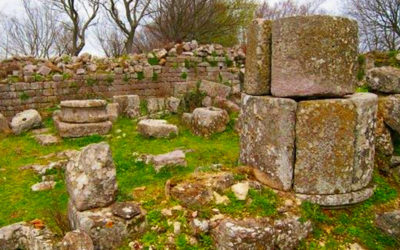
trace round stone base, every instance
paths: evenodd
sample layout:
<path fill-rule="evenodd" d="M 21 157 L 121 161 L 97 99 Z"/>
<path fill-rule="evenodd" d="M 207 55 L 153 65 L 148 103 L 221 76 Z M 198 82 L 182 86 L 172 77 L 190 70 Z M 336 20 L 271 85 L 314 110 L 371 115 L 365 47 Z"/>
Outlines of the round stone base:
<path fill-rule="evenodd" d="M 302 200 L 305 200 L 321 205 L 321 206 L 332 207 L 348 205 L 359 203 L 365 201 L 373 195 L 375 187 L 369 187 L 356 191 L 349 193 L 340 194 L 324 195 L 314 195 L 300 194 L 296 194 L 296 197 Z"/>

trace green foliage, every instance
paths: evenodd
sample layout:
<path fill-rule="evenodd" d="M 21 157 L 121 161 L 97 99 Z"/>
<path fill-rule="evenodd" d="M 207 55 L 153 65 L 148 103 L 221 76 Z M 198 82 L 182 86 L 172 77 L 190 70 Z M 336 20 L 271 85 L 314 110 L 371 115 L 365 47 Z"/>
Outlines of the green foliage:
<path fill-rule="evenodd" d="M 217 67 L 218 65 L 218 61 L 217 61 L 214 59 L 206 59 L 206 60 L 210 65 L 212 67 Z"/>
<path fill-rule="evenodd" d="M 19 82 L 20 78 L 18 76 L 10 75 L 7 77 L 7 82 L 10 83 L 14 83 Z"/>
<path fill-rule="evenodd" d="M 114 75 L 110 74 L 109 74 L 106 79 L 107 84 L 110 85 L 114 82 Z"/>
<path fill-rule="evenodd" d="M 187 72 L 182 72 L 181 77 L 182 79 L 186 80 L 188 76 Z"/>
<path fill-rule="evenodd" d="M 370 53 L 369 52 L 369 56 L 373 57 L 375 61 L 375 66 L 380 67 L 385 66 L 389 66 L 396 67 L 400 68 L 400 60 L 399 62 L 396 58 L 396 55 L 400 52 L 396 51 L 387 51 L 385 52 L 375 51 Z"/>
<path fill-rule="evenodd" d="M 156 80 L 157 82 L 159 77 L 158 73 L 154 72 L 153 71 L 152 81 L 156 82 Z"/>
<path fill-rule="evenodd" d="M 233 67 L 233 61 L 227 56 L 225 56 L 225 62 L 228 68 L 231 67 Z"/>
<path fill-rule="evenodd" d="M 67 64 L 71 62 L 72 61 L 72 57 L 68 55 L 63 55 L 62 57 L 62 61 Z"/>
<path fill-rule="evenodd" d="M 25 101 L 29 99 L 31 97 L 29 95 L 24 92 L 22 92 L 19 97 L 21 99 L 19 100 Z"/>
<path fill-rule="evenodd" d="M 365 93 L 370 91 L 369 87 L 365 85 L 364 86 L 358 87 L 356 90 L 357 93 Z"/>
<path fill-rule="evenodd" d="M 183 234 L 179 234 L 176 238 L 175 242 L 177 249 L 182 249 L 182 250 L 190 248 L 190 244 L 189 246 L 188 242 L 186 238 L 186 235 Z"/>
<path fill-rule="evenodd" d="M 44 80 L 44 77 L 41 75 L 37 73 L 35 73 L 31 76 L 33 76 L 33 80 L 36 82 L 40 82 Z"/>
<path fill-rule="evenodd" d="M 68 85 L 72 88 L 77 88 L 78 86 L 79 85 L 75 82 L 72 82 Z"/>
<path fill-rule="evenodd" d="M 359 55 L 358 58 L 358 66 L 357 79 L 360 81 L 364 79 L 365 73 L 365 65 L 366 59 L 365 55 Z"/>
<path fill-rule="evenodd" d="M 140 103 L 140 113 L 143 115 L 147 114 L 148 109 L 148 105 L 147 100 L 141 100 Z"/>
<path fill-rule="evenodd" d="M 277 213 L 276 206 L 277 208 L 278 199 L 276 195 L 272 190 L 268 189 L 263 189 L 260 191 L 252 189 L 250 189 L 249 192 L 249 196 L 252 200 L 251 205 L 250 203 L 249 209 L 252 214 L 256 214 L 262 216 L 271 216 L 276 214 Z"/>
<path fill-rule="evenodd" d="M 64 73 L 62 74 L 63 80 L 67 80 L 72 78 L 72 75 L 68 73 Z"/>
<path fill-rule="evenodd" d="M 154 54 L 154 57 L 150 58 L 148 58 L 148 63 L 151 65 L 159 65 L 159 60 Z"/>
<path fill-rule="evenodd" d="M 93 86 L 97 84 L 99 82 L 95 79 L 90 77 L 86 79 L 86 85 L 89 86 Z"/>
<path fill-rule="evenodd" d="M 142 80 L 146 77 L 144 77 L 144 73 L 142 72 L 137 72 L 137 78 L 138 80 Z"/>
<path fill-rule="evenodd" d="M 186 112 L 187 111 L 193 111 L 195 108 L 203 106 L 202 105 L 202 101 L 206 95 L 207 94 L 201 91 L 200 92 L 200 87 L 201 81 L 199 81 L 196 83 L 196 87 L 192 90 L 186 93 L 185 94 L 183 98 L 183 106 Z"/>
<path fill-rule="evenodd" d="M 123 81 L 125 82 L 129 82 L 130 78 L 130 75 L 126 73 L 123 75 Z"/>

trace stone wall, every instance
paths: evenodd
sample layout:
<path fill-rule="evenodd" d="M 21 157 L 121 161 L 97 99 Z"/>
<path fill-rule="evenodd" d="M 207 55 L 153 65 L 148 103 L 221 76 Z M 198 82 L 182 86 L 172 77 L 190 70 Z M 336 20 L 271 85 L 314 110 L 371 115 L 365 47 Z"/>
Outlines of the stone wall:
<path fill-rule="evenodd" d="M 200 80 L 208 80 L 231 86 L 239 84 L 239 73 L 244 61 L 244 54 L 238 57 L 236 52 L 232 54 L 233 50 L 216 46 L 220 50 L 214 49 L 210 52 L 201 53 L 203 48 L 209 49 L 211 45 L 201 47 L 176 54 L 176 46 L 169 50 L 158 50 L 147 55 L 131 55 L 130 60 L 114 59 L 115 63 L 109 59 L 85 59 L 88 55 L 75 58 L 68 64 L 59 62 L 65 59 L 55 59 L 47 61 L 28 58 L 18 58 L 0 63 L 0 70 L 4 79 L 0 82 L 0 113 L 9 118 L 21 111 L 28 109 L 44 110 L 53 107 L 63 100 L 98 98 L 109 99 L 117 95 L 138 95 L 142 98 L 174 96 L 182 96 L 189 90 L 188 86 L 193 86 Z M 154 55 L 155 60 L 154 65 L 149 64 Z M 107 67 L 103 70 L 105 63 Z"/>

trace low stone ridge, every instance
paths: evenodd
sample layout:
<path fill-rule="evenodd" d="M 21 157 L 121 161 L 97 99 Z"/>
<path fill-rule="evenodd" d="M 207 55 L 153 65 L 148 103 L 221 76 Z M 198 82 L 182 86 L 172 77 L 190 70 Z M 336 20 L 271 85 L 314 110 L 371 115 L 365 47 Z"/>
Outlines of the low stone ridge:
<path fill-rule="evenodd" d="M 178 135 L 178 127 L 175 125 L 169 124 L 166 120 L 146 119 L 140 121 L 137 126 L 137 129 L 139 133 L 146 137 L 165 138 L 167 138 Z"/>
<path fill-rule="evenodd" d="M 76 231 L 69 232 L 65 235 L 61 243 L 60 244 L 60 250 L 94 250 L 94 248 L 92 240 L 89 235 L 85 232 L 80 230 L 74 230 Z"/>
<path fill-rule="evenodd" d="M 38 128 L 38 127 L 42 126 L 42 119 L 38 111 L 32 109 L 30 110 L 26 110 L 17 114 L 17 115 L 13 117 L 10 125 L 12 130 L 14 134 L 18 135 L 22 133 L 26 132 L 34 128 Z"/>
<path fill-rule="evenodd" d="M 104 108 L 107 104 L 108 103 L 104 100 L 94 99 L 90 100 L 73 100 L 61 101 L 60 105 L 63 109 L 63 107 L 70 108 L 91 108 L 102 107 Z"/>
<path fill-rule="evenodd" d="M 300 102 L 297 110 L 296 133 L 296 162 L 294 170 L 294 189 L 297 193 L 306 194 L 341 194 L 356 191 L 368 185 L 372 177 L 374 149 L 374 135 L 377 107 L 377 95 L 361 93 L 342 99 L 333 99 L 304 101 Z"/>
<path fill-rule="evenodd" d="M 384 67 L 376 67 L 371 69 L 367 72 L 366 81 L 368 86 L 374 91 L 391 94 L 400 94 L 400 69 L 394 67 L 386 66 Z"/>
<path fill-rule="evenodd" d="M 263 19 L 254 19 L 248 28 L 247 45 L 246 53 L 247 58 L 245 66 L 246 68 L 243 88 L 243 92 L 250 95 L 263 95 L 270 94 L 271 82 L 271 58 L 272 50 L 271 46 L 272 40 L 272 21 Z"/>
<path fill-rule="evenodd" d="M 261 219 L 247 218 L 239 220 L 236 220 L 228 218 L 219 222 L 218 226 L 212 229 L 211 233 L 218 249 L 276 249 L 294 249 L 299 245 L 300 241 L 307 237 L 312 230 L 310 221 L 303 223 L 296 218 L 291 218 L 272 222 L 267 219 Z"/>
<path fill-rule="evenodd" d="M 86 147 L 67 164 L 65 173 L 66 183 L 71 202 L 78 211 L 83 211 L 89 209 L 103 207 L 107 206 L 113 203 L 115 199 L 117 191 L 116 174 L 116 170 L 112 158 L 110 146 L 105 142 L 97 144 L 92 144 Z"/>
<path fill-rule="evenodd" d="M 377 227 L 387 234 L 397 238 L 398 240 L 400 237 L 400 210 L 395 210 L 395 211 L 383 213 L 383 214 L 378 215 L 375 221 Z"/>
<path fill-rule="evenodd" d="M 187 164 L 185 157 L 186 156 L 184 151 L 180 150 L 175 150 L 173 151 L 168 153 L 156 155 L 148 155 L 144 156 L 146 164 L 150 164 L 154 165 L 156 172 L 159 172 L 163 167 L 168 166 L 186 166 Z"/>
<path fill-rule="evenodd" d="M 254 96 L 243 94 L 242 97 L 241 113 L 239 121 L 241 130 L 240 137 L 240 159 L 241 163 L 254 167 L 260 180 L 265 184 L 277 189 L 284 190 L 288 190 L 292 187 L 294 158 L 295 124 L 297 103 L 293 100 L 289 99 L 264 96 Z"/>
<path fill-rule="evenodd" d="M 213 107 L 205 107 L 203 108 L 196 108 L 193 112 L 193 114 L 190 127 L 192 132 L 197 135 L 202 136 L 208 137 L 216 133 L 224 132 L 229 121 L 229 117 L 228 113 L 224 110 L 219 108 Z"/>
<path fill-rule="evenodd" d="M 273 96 L 284 97 L 313 97 L 318 96 L 335 97 L 339 97 L 349 94 L 354 93 L 357 69 L 358 43 L 358 26 L 356 22 L 346 18 L 327 16 L 300 16 L 279 19 L 272 24 L 272 74 L 271 91 Z"/>

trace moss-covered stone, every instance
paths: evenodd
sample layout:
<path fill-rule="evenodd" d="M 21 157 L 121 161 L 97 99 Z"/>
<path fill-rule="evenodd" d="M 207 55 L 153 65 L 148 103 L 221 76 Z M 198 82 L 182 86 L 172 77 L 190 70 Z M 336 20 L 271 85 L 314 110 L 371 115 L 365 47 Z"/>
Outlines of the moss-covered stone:
<path fill-rule="evenodd" d="M 272 21 L 263 19 L 255 19 L 250 25 L 248 31 L 248 38 L 246 56 L 246 70 L 243 90 L 246 94 L 255 95 L 264 95 L 270 93 L 271 71 L 271 35 Z"/>
<path fill-rule="evenodd" d="M 342 96 L 354 92 L 357 68 L 358 34 L 358 27 L 356 22 L 345 18 L 326 16 L 299 16 L 295 17 L 284 18 L 274 22 L 272 26 L 272 74 L 271 91 L 274 96 L 285 97 L 318 96 Z"/>

